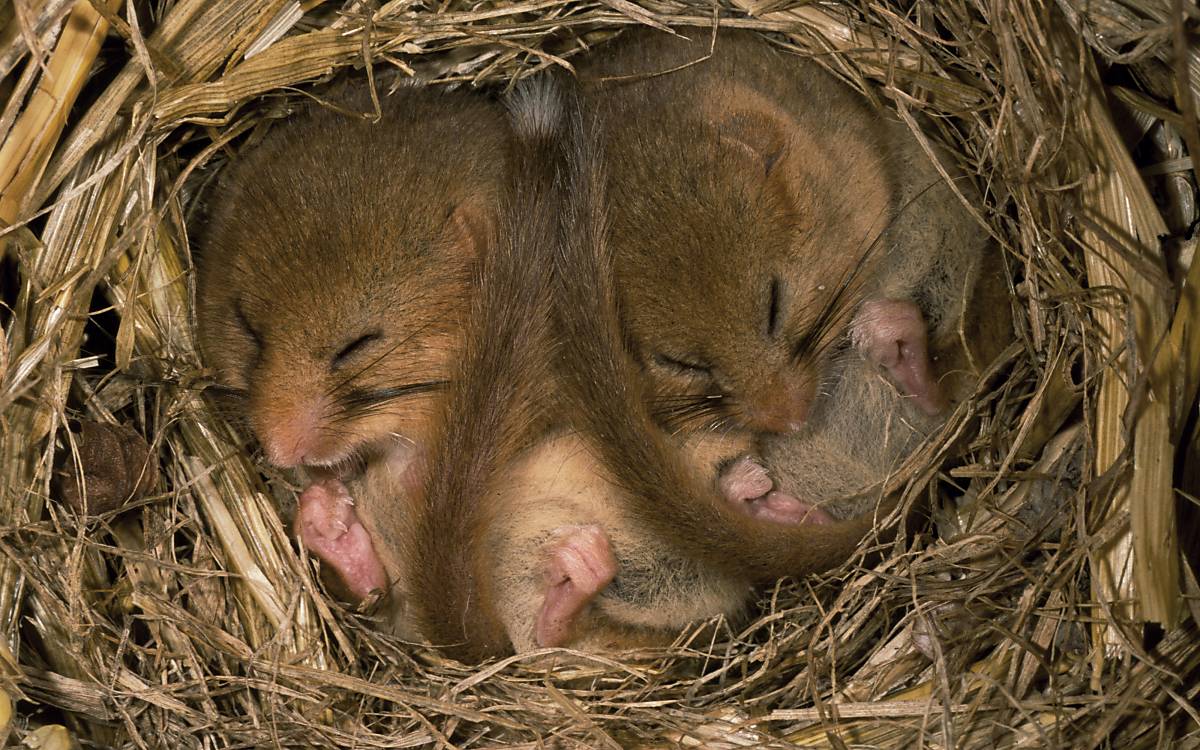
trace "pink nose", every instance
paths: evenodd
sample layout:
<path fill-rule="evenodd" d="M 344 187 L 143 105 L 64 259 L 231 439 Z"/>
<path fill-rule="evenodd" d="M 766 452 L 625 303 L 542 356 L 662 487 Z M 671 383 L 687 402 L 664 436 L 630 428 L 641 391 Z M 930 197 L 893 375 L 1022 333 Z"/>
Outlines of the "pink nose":
<path fill-rule="evenodd" d="M 282 418 L 278 418 L 263 425 L 257 430 L 267 458 L 272 464 L 284 468 L 292 468 L 313 461 L 320 439 L 317 419 L 310 410 L 298 410 Z"/>

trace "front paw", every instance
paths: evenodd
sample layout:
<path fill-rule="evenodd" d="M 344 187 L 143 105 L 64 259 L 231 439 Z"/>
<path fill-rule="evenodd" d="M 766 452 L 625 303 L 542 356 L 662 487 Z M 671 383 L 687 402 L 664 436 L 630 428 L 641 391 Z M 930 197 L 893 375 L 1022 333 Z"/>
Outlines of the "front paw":
<path fill-rule="evenodd" d="M 723 470 L 718 478 L 718 486 L 726 499 L 735 504 L 745 502 L 763 496 L 773 489 L 774 483 L 766 469 L 754 459 L 747 455 L 735 461 Z"/>
<path fill-rule="evenodd" d="M 335 571 L 352 597 L 362 601 L 375 590 L 387 590 L 387 576 L 367 531 L 358 518 L 352 497 L 340 481 L 326 478 L 311 485 L 301 494 L 295 522 L 295 532 L 307 549 Z"/>
<path fill-rule="evenodd" d="M 741 512 L 764 521 L 786 525 L 833 523 L 833 518 L 820 507 L 803 501 L 791 495 L 774 489 L 774 483 L 766 469 L 751 457 L 746 456 L 737 460 L 723 471 L 718 480 L 719 487 L 726 500 Z"/>

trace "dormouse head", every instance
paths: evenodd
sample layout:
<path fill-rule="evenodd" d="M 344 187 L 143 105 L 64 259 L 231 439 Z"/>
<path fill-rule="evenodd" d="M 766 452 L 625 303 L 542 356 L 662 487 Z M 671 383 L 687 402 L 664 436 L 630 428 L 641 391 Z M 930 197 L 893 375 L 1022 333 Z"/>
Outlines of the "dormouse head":
<path fill-rule="evenodd" d="M 386 102 L 378 122 L 319 110 L 278 126 L 261 144 L 232 164 L 212 200 L 198 265 L 197 311 L 202 356 L 259 440 L 268 461 L 279 466 L 332 466 L 375 448 L 401 448 L 420 441 L 455 352 L 473 264 L 489 242 L 506 168 L 507 144 L 502 114 L 488 103 L 407 88 Z"/>
<path fill-rule="evenodd" d="M 859 134 L 820 126 L 821 117 L 800 116 L 743 85 L 708 92 L 688 123 L 669 132 L 652 130 L 652 122 L 615 133 L 612 147 L 613 244 L 630 342 L 655 387 L 656 410 L 664 422 L 685 429 L 740 429 L 758 433 L 786 433 L 802 428 L 820 394 L 832 359 L 846 346 L 849 321 L 873 282 L 873 246 L 893 211 L 880 150 Z"/>

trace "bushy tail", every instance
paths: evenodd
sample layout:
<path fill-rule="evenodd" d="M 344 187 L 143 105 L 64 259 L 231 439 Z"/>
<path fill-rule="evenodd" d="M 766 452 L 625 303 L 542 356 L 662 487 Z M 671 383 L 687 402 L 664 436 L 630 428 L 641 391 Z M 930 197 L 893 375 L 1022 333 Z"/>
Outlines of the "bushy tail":
<path fill-rule="evenodd" d="M 569 138 L 567 108 L 579 105 L 562 82 L 546 75 L 520 86 L 508 102 L 515 140 L 511 188 L 501 214 L 500 234 L 482 261 L 467 324 L 465 345 L 447 394 L 439 432 L 435 435 L 423 501 L 416 515 L 409 565 L 409 594 L 419 632 L 451 655 L 466 662 L 506 653 L 511 647 L 488 588 L 486 534 L 492 511 L 488 497 L 499 472 L 541 433 L 547 417 L 545 407 L 553 345 L 550 317 L 551 278 L 564 196 L 560 186 L 565 139 Z"/>

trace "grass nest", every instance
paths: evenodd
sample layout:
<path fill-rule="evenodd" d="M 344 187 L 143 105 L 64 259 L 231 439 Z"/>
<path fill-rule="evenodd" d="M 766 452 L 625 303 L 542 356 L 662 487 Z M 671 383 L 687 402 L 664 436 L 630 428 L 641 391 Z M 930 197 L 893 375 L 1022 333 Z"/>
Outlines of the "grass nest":
<path fill-rule="evenodd" d="M 480 0 L 324 3 L 320 0 L 14 0 L 0 3 L 0 242 L 0 504 L 0 716 L 6 741 L 33 747 L 770 747 L 1179 747 L 1200 745 L 1200 616 L 1189 556 L 1200 460 L 1195 421 L 1200 356 L 1195 247 L 1200 50 L 1190 44 L 1198 19 L 1194 6 L 1153 0 L 885 0 L 809 3 L 780 0 Z M 666 649 L 586 659 L 558 668 L 520 656 L 473 669 L 377 633 L 327 595 L 286 529 L 296 486 L 263 466 L 208 402 L 192 335 L 189 223 L 201 188 L 261 129 L 334 75 L 369 76 L 389 68 L 441 85 L 506 88 L 531 71 L 570 63 L 623 28 L 636 24 L 746 27 L 819 62 L 907 120 L 919 136 L 947 145 L 985 196 L 979 215 L 1007 257 L 1017 342 L 950 426 L 966 449 L 918 487 L 932 512 L 913 536 L 878 559 L 764 591 L 753 622 L 695 629 Z M 125 509 L 83 515 L 68 491 L 91 459 L 78 425 L 146 438 L 149 494 Z"/>

